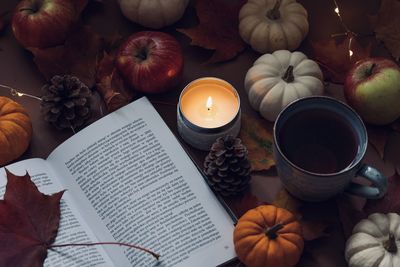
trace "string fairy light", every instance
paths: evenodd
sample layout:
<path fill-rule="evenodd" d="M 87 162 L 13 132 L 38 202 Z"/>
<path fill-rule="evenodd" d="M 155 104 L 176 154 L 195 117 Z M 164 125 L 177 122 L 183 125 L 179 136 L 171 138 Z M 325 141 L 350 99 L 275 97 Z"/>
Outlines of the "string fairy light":
<path fill-rule="evenodd" d="M 333 1 L 335 5 L 334 11 L 338 17 L 341 24 L 345 31 L 346 32 L 340 33 L 336 33 L 331 35 L 332 39 L 333 38 L 341 36 L 345 36 L 349 37 L 348 50 L 350 60 L 354 53 L 353 54 L 352 48 L 351 50 L 353 38 L 358 36 L 359 35 L 352 31 L 351 31 L 344 22 L 340 12 L 339 6 L 336 0 L 333 0 Z"/>
<path fill-rule="evenodd" d="M 21 92 L 10 86 L 2 84 L 0 84 L 0 88 L 1 87 L 5 89 L 8 89 L 11 95 L 14 96 L 19 97 L 23 97 L 23 96 L 27 97 L 41 101 L 43 100 L 39 97 L 29 94 Z"/>

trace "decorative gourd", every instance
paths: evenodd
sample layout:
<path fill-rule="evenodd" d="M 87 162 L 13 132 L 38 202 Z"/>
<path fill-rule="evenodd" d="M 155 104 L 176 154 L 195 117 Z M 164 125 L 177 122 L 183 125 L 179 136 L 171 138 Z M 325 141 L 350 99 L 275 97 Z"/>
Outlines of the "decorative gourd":
<path fill-rule="evenodd" d="M 373 267 L 377 266 L 382 267 L 400 267 L 400 216 L 395 213 L 381 214 L 383 213 L 373 213 L 366 219 L 361 220 L 353 229 L 353 235 L 348 240 L 346 244 L 345 257 L 350 267 Z"/>
<path fill-rule="evenodd" d="M 182 17 L 185 10 L 188 4 L 189 0 L 119 0 L 119 3 L 121 10 L 125 17 L 126 17 L 132 21 L 146 27 L 157 29 L 170 25 L 177 21 Z"/>
<path fill-rule="evenodd" d="M 301 226 L 292 213 L 284 209 L 276 207 L 272 205 L 262 205 L 245 213 L 239 220 L 234 231 L 234 244 L 237 256 L 247 267 L 292 267 L 298 262 L 303 251 L 304 243 L 301 233 Z"/>
<path fill-rule="evenodd" d="M 32 136 L 32 125 L 29 117 L 25 109 L 21 105 L 6 97 L 0 96 L 0 167 L 16 159 L 24 153 L 28 146 Z"/>
<path fill-rule="evenodd" d="M 248 95 L 251 106 L 260 112 L 263 117 L 270 121 L 274 121 L 281 110 L 291 102 L 300 98 L 313 95 L 319 95 L 323 93 L 323 75 L 317 63 L 309 59 L 302 52 L 291 52 L 287 50 L 278 50 L 271 54 L 266 54 L 257 59 L 253 65 L 248 71 L 245 78 L 245 88 Z"/>
<path fill-rule="evenodd" d="M 261 53 L 271 52 L 282 49 L 286 49 L 292 51 L 299 47 L 300 44 L 307 34 L 309 29 L 307 17 L 307 12 L 305 8 L 294 0 L 249 0 L 241 9 L 239 15 L 239 32 L 244 41 L 251 45 L 253 49 Z"/>

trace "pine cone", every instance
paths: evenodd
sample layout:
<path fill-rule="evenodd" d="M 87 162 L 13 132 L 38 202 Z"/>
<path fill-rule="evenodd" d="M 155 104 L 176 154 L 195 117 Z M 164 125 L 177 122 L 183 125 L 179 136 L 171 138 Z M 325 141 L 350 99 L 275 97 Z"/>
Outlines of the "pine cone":
<path fill-rule="evenodd" d="M 209 185 L 215 190 L 225 196 L 228 196 L 238 194 L 244 191 L 247 187 L 251 178 L 250 171 L 251 166 L 249 161 L 247 158 L 247 148 L 242 144 L 240 139 L 229 135 L 227 136 L 218 138 L 216 142 L 212 145 L 211 150 L 205 159 L 204 166 L 204 170 L 207 176 Z"/>
<path fill-rule="evenodd" d="M 90 100 L 91 92 L 89 88 L 76 77 L 69 75 L 64 75 L 62 76 L 56 75 L 51 78 L 50 83 L 45 85 L 43 88 L 43 93 L 41 105 L 41 112 L 44 117 L 45 121 L 49 122 L 59 129 L 71 128 L 74 129 L 81 127 L 90 118 Z"/>

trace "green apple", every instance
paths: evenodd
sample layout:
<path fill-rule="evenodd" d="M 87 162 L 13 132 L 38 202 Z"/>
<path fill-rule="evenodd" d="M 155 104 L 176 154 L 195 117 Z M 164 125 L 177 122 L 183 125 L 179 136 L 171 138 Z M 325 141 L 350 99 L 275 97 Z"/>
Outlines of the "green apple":
<path fill-rule="evenodd" d="M 358 112 L 365 122 L 377 125 L 381 125 L 388 124 L 400 117 L 400 68 L 396 63 L 388 59 L 382 58 L 367 58 L 357 62 L 349 71 L 347 74 L 344 86 L 344 93 L 348 103 L 351 106 Z"/>

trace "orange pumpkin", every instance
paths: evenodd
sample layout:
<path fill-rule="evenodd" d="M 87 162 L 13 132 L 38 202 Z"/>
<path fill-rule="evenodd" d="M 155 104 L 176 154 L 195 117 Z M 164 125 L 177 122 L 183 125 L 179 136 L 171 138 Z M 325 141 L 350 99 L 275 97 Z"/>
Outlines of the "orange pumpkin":
<path fill-rule="evenodd" d="M 31 121 L 25 109 L 19 104 L 9 98 L 0 96 L 0 166 L 4 165 L 16 159 L 24 153 L 28 146 L 32 136 L 32 126 Z"/>
<path fill-rule="evenodd" d="M 284 209 L 276 207 L 272 205 L 262 205 L 245 213 L 239 220 L 234 231 L 234 241 L 235 249 L 239 259 L 248 267 L 292 267 L 298 262 L 303 251 L 304 243 L 301 232 L 301 226 L 292 213 Z"/>

